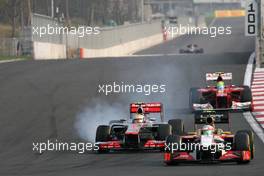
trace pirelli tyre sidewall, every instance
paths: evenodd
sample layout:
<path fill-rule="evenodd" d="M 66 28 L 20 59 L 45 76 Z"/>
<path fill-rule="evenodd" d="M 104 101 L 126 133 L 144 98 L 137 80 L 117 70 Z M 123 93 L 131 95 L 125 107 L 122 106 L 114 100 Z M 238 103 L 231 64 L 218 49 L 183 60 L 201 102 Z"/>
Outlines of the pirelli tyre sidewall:
<path fill-rule="evenodd" d="M 170 124 L 172 128 L 172 134 L 175 135 L 180 135 L 184 134 L 184 125 L 183 120 L 179 119 L 172 119 L 168 121 L 168 124 Z"/>
<path fill-rule="evenodd" d="M 101 125 L 97 127 L 96 133 L 96 137 L 95 141 L 98 142 L 107 142 L 109 140 L 110 134 L 110 126 L 106 125 Z M 101 149 L 97 150 L 97 153 L 108 153 L 109 151 L 109 149 Z"/>
<path fill-rule="evenodd" d="M 249 136 L 247 132 L 238 131 L 235 135 L 234 140 L 234 146 L 235 150 L 240 151 L 251 151 L 250 146 L 250 140 Z M 238 161 L 238 164 L 246 164 L 250 162 L 250 159 L 249 161 L 245 161 L 242 160 Z"/>
<path fill-rule="evenodd" d="M 235 134 L 242 133 L 247 133 L 249 135 L 250 147 L 251 155 L 251 159 L 253 159 L 255 154 L 254 138 L 254 133 L 250 130 L 241 130 L 239 131 Z"/>
<path fill-rule="evenodd" d="M 191 88 L 189 92 L 189 107 L 192 112 L 193 110 L 193 105 L 194 103 L 198 103 L 199 105 L 200 101 L 200 96 L 198 90 L 200 88 Z"/>
<path fill-rule="evenodd" d="M 177 145 L 179 146 L 181 142 L 181 137 L 178 135 L 172 135 L 174 134 L 170 135 L 166 138 L 165 147 L 166 145 L 165 152 L 165 153 L 170 154 L 170 157 L 173 157 L 173 156 L 174 150 L 173 152 L 172 147 L 173 145 Z M 179 163 L 175 161 L 174 161 L 170 158 L 170 160 L 166 160 L 165 164 L 168 166 L 172 165 L 176 165 Z"/>
<path fill-rule="evenodd" d="M 241 98 L 241 102 L 251 102 L 252 100 L 252 93 L 250 88 L 248 87 L 250 86 L 243 86 L 244 90 L 242 92 Z"/>
<path fill-rule="evenodd" d="M 157 132 L 158 140 L 166 140 L 167 136 L 168 136 L 172 134 L 172 129 L 171 125 L 167 124 L 159 124 Z"/>
<path fill-rule="evenodd" d="M 180 135 L 172 135 L 174 134 L 170 135 L 166 138 L 166 146 L 172 146 L 174 144 L 178 144 L 176 145 L 180 146 L 181 140 L 181 139 Z M 174 151 L 170 150 L 168 151 L 167 149 L 166 152 L 168 152 L 172 153 Z"/>
<path fill-rule="evenodd" d="M 106 125 L 101 125 L 97 127 L 96 134 L 96 140 L 94 141 L 99 142 L 105 142 L 109 140 L 110 132 L 110 126 Z"/>

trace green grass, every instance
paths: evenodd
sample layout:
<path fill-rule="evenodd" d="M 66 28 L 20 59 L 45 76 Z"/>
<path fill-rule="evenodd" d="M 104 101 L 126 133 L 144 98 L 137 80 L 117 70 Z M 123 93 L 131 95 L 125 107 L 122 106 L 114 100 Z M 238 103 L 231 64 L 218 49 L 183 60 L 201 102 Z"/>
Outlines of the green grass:
<path fill-rule="evenodd" d="M 24 60 L 31 59 L 31 57 L 29 56 L 16 56 L 18 57 L 14 56 L 0 56 L 0 61 L 7 60 L 12 60 L 19 59 Z"/>

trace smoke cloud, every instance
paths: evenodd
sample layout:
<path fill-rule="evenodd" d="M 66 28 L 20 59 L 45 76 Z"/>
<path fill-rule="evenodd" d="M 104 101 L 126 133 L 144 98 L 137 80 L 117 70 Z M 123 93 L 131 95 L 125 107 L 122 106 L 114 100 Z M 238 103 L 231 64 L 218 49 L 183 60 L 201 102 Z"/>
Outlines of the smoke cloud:
<path fill-rule="evenodd" d="M 99 125 L 108 125 L 111 120 L 127 119 L 128 116 L 129 118 L 129 112 L 127 106 L 126 106 L 119 104 L 111 104 L 104 102 L 95 101 L 92 106 L 85 107 L 81 112 L 77 114 L 75 126 L 75 128 L 80 138 L 87 141 L 91 142 L 95 142 L 96 130 Z"/>

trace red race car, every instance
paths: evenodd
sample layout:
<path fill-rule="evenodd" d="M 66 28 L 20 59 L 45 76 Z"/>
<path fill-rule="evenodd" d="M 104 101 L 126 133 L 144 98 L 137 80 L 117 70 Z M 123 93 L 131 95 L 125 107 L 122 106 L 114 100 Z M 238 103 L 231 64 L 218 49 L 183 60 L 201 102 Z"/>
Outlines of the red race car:
<path fill-rule="evenodd" d="M 220 123 L 225 124 L 229 123 L 229 111 L 216 111 L 212 110 L 210 111 L 197 111 L 195 114 L 195 132 L 191 132 L 180 135 L 170 135 L 166 140 L 165 148 L 164 161 L 167 165 L 171 165 L 176 164 L 187 162 L 213 163 L 218 162 L 236 162 L 240 164 L 244 164 L 249 163 L 253 159 L 254 155 L 254 135 L 252 131 L 248 130 L 243 130 L 237 131 L 235 135 L 228 131 L 224 131 L 221 129 L 216 127 L 215 125 Z M 197 128 L 198 125 L 203 125 L 203 128 Z"/>
<path fill-rule="evenodd" d="M 141 149 L 162 150 L 164 147 L 166 137 L 173 133 L 175 133 L 174 129 L 177 124 L 177 120 L 170 120 L 168 123 L 164 122 L 163 107 L 161 103 L 131 103 L 130 106 L 130 116 L 128 119 L 114 120 L 110 121 L 108 125 L 101 125 L 97 127 L 96 136 L 96 142 L 99 148 L 98 152 L 108 152 L 112 150 L 129 149 Z"/>
<path fill-rule="evenodd" d="M 189 101 L 190 109 L 194 111 L 198 110 L 215 109 L 228 109 L 234 111 L 242 110 L 243 111 L 248 111 L 252 110 L 252 96 L 251 89 L 247 86 L 236 86 L 231 84 L 226 86 L 224 81 L 232 81 L 232 73 L 215 72 L 217 73 L 206 73 L 206 81 L 215 81 L 217 85 L 209 85 L 204 88 L 191 88 L 190 91 Z"/>

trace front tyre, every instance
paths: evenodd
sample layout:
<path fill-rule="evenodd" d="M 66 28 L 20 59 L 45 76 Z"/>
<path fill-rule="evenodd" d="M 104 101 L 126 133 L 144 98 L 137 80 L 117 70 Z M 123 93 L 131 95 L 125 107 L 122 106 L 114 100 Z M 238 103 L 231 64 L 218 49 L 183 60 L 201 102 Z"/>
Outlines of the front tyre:
<path fill-rule="evenodd" d="M 250 148 L 250 140 L 249 136 L 247 132 L 238 131 L 235 136 L 234 141 L 234 146 L 235 150 L 240 151 L 251 151 Z M 249 160 L 245 160 L 245 161 L 241 159 L 241 160 L 236 163 L 241 164 L 247 164 L 251 161 Z"/>
<path fill-rule="evenodd" d="M 95 141 L 98 142 L 107 142 L 109 140 L 110 134 L 110 126 L 106 125 L 101 125 L 97 127 L 96 133 L 96 137 Z M 108 153 L 109 151 L 109 149 L 102 149 L 98 148 L 100 149 L 96 151 L 99 153 Z"/>

